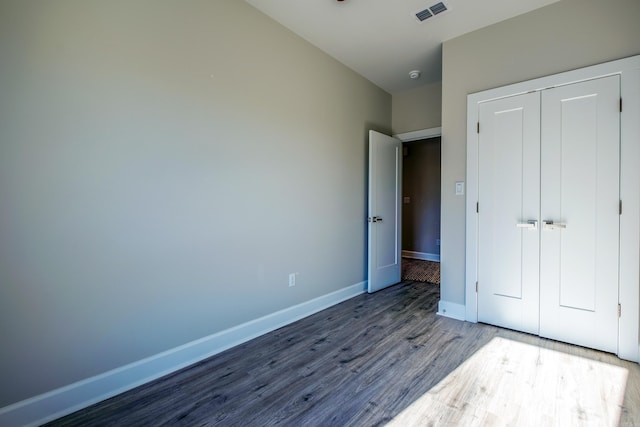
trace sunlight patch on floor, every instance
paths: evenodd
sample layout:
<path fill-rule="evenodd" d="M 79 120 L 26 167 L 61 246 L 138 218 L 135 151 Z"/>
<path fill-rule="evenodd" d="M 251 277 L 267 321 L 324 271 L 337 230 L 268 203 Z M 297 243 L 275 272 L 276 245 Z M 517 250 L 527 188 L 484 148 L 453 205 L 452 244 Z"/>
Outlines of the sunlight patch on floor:
<path fill-rule="evenodd" d="M 627 369 L 573 355 L 502 338 L 496 337 L 477 352 L 430 390 L 399 414 L 387 426 L 433 425 L 462 425 L 469 426 L 502 425 L 525 426 L 553 425 L 564 426 L 574 425 L 615 426 L 619 424 L 628 374 Z"/>

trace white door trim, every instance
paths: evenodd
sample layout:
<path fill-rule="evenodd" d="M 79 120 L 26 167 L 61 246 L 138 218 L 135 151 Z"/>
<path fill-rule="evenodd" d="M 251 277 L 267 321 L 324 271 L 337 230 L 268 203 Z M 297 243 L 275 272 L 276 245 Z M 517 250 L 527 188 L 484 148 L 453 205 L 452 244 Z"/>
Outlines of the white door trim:
<path fill-rule="evenodd" d="M 434 128 L 425 129 L 414 131 L 393 135 L 396 138 L 403 142 L 408 142 L 437 137 L 441 136 L 442 132 L 442 127 L 436 127 Z"/>
<path fill-rule="evenodd" d="M 637 190 L 640 182 L 640 139 L 640 101 L 640 55 L 627 58 L 471 94 L 467 98 L 467 174 L 466 219 L 465 317 L 467 321 L 477 322 L 477 295 L 476 291 L 478 227 L 476 204 L 478 200 L 478 104 L 492 100 L 611 75 L 621 75 L 621 95 L 623 103 L 623 110 L 621 116 L 621 133 L 620 196 L 623 203 L 623 210 L 620 219 L 620 271 L 619 298 L 622 308 L 619 324 L 618 357 L 629 360 L 640 362 L 640 290 L 638 284 L 640 280 L 640 194 Z"/>

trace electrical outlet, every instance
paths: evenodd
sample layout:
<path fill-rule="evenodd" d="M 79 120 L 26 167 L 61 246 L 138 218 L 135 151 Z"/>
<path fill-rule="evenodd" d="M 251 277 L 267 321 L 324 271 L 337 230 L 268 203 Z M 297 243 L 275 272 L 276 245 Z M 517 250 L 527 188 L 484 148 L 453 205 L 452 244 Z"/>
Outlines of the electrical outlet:
<path fill-rule="evenodd" d="M 296 282 L 296 273 L 290 273 L 289 276 L 289 287 L 291 287 L 295 286 Z"/>

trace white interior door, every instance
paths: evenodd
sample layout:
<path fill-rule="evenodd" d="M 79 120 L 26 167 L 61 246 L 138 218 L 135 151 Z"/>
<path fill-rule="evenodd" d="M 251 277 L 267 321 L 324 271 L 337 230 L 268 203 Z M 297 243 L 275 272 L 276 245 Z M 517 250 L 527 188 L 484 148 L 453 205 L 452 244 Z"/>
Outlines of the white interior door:
<path fill-rule="evenodd" d="M 401 208 L 402 144 L 399 140 L 375 131 L 369 131 L 369 183 L 368 228 L 368 292 L 374 292 L 397 283 L 401 281 Z"/>
<path fill-rule="evenodd" d="M 618 313 L 619 208 L 620 116 L 619 108 L 620 86 L 618 75 L 542 91 L 542 103 L 541 218 L 543 222 L 541 233 L 540 335 L 610 352 L 617 352 L 618 334 Z"/>
<path fill-rule="evenodd" d="M 481 104 L 479 112 L 480 131 L 479 136 L 479 190 L 478 281 L 478 320 L 483 322 L 532 333 L 538 334 L 539 296 L 539 225 L 540 171 L 540 98 L 537 92 L 497 100 Z"/>

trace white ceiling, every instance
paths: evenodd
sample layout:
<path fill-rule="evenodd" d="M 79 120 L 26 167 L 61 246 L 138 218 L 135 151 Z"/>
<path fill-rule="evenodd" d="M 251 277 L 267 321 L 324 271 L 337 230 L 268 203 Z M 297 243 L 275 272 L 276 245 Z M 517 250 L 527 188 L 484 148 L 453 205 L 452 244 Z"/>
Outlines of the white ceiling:
<path fill-rule="evenodd" d="M 415 13 L 435 4 L 441 0 L 345 0 L 341 2 L 334 0 L 245 0 L 250 4 L 390 93 L 394 93 L 441 80 L 441 63 L 442 42 L 472 31 L 530 11 L 560 0 L 443 0 L 450 10 L 420 23 L 415 19 Z M 414 69 L 422 70 L 421 79 L 411 80 L 407 74 Z"/>

